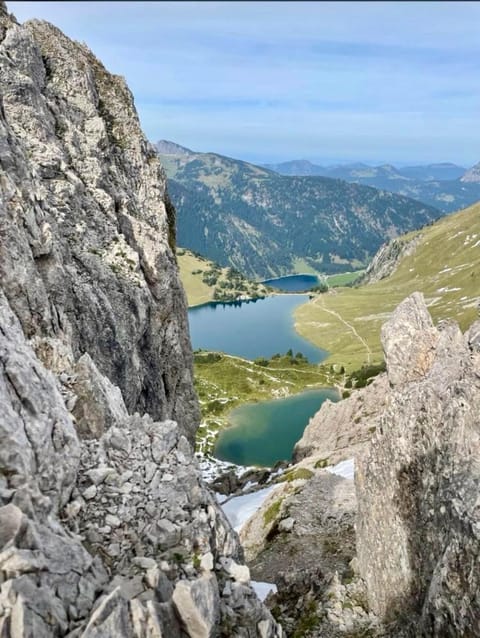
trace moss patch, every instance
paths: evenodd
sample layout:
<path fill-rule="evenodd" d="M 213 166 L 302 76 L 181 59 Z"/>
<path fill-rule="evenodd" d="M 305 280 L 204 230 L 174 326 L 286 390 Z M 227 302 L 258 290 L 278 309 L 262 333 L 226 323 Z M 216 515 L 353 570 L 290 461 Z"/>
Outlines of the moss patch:
<path fill-rule="evenodd" d="M 280 498 L 272 503 L 263 514 L 264 526 L 266 526 L 273 522 L 278 518 L 280 511 L 281 506 L 284 499 Z"/>
<path fill-rule="evenodd" d="M 291 482 L 295 480 L 308 480 L 314 476 L 313 472 L 307 468 L 297 468 L 286 473 L 281 477 L 281 481 Z"/>

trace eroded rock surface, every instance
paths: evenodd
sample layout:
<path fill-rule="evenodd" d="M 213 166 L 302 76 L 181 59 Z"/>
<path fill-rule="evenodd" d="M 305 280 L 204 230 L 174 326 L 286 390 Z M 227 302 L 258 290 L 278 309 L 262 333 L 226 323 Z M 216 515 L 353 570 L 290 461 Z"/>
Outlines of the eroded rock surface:
<path fill-rule="evenodd" d="M 368 387 L 354 390 L 350 397 L 335 403 L 328 400 L 323 403 L 320 409 L 310 420 L 300 440 L 296 443 L 293 456 L 296 463 L 307 457 L 314 459 L 321 466 L 333 465 L 338 462 L 356 455 L 367 444 L 376 428 L 378 418 L 388 401 L 389 395 L 388 388 L 389 384 L 385 375 L 379 375 Z"/>
<path fill-rule="evenodd" d="M 291 477 L 303 477 L 303 481 L 293 481 L 271 498 L 241 531 L 253 576 L 276 582 L 279 593 L 267 599 L 289 634 L 312 638 L 362 635 L 395 638 L 463 636 L 480 636 L 480 606 L 478 569 L 480 514 L 477 502 L 480 489 L 480 321 L 475 322 L 464 336 L 454 321 L 445 321 L 434 327 L 422 295 L 416 292 L 399 305 L 381 331 L 387 371 L 369 385 L 336 404 L 324 404 L 312 420 L 296 449 L 297 464 L 287 470 Z M 321 467 L 355 454 L 355 498 L 350 481 L 332 476 L 328 482 Z"/>
<path fill-rule="evenodd" d="M 3 289 L 28 339 L 50 340 L 49 359 L 58 358 L 58 350 L 70 351 L 71 362 L 87 352 L 103 375 L 120 388 L 128 411 L 148 412 L 154 418 L 175 418 L 192 441 L 199 414 L 192 387 L 192 366 L 183 290 L 179 284 L 174 255 L 174 212 L 166 193 L 166 178 L 153 149 L 142 134 L 129 90 L 121 77 L 110 75 L 85 46 L 71 41 L 50 24 L 34 20 L 20 26 L 3 12 L 0 17 L 3 35 L 0 44 L 0 76 L 2 103 L 0 118 L 0 164 L 2 171 L 0 194 L 2 241 L 0 245 L 0 275 Z M 38 353 L 41 357 L 47 349 L 39 343 Z"/>
<path fill-rule="evenodd" d="M 86 47 L 71 41 L 50 24 L 35 21 L 19 26 L 0 2 L 0 316 L 0 635 L 4 638 L 68 636 L 72 638 L 121 638 L 280 637 L 282 632 L 250 586 L 238 538 L 202 480 L 191 447 L 199 413 L 194 391 L 184 295 L 179 283 L 174 252 L 174 213 L 165 190 L 165 178 L 155 153 L 141 133 L 130 93 L 122 79 L 108 74 Z"/>
<path fill-rule="evenodd" d="M 425 306 L 416 295 L 403 302 L 383 329 L 388 373 L 394 384 L 390 404 L 381 417 L 378 428 L 367 453 L 359 458 L 356 477 L 358 503 L 357 542 L 360 570 L 367 584 L 369 604 L 380 616 L 390 619 L 400 616 L 410 619 L 418 635 L 439 636 L 472 636 L 480 634 L 480 585 L 476 565 L 479 553 L 479 523 L 478 496 L 480 485 L 479 447 L 480 443 L 480 364 L 476 336 L 480 327 L 478 321 L 464 337 L 455 323 L 446 323 L 433 329 Z M 404 356 L 411 352 L 411 360 Z"/>

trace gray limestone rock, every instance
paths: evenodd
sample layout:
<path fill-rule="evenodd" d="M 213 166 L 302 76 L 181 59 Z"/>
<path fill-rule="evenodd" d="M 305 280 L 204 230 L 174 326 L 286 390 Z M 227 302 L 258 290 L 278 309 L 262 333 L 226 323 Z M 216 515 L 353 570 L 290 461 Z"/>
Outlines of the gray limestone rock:
<path fill-rule="evenodd" d="M 173 602 L 188 635 L 192 638 L 210 638 L 214 635 L 215 627 L 218 621 L 217 613 L 219 607 L 218 603 L 219 599 L 218 586 L 215 577 L 211 575 L 205 575 L 194 581 L 190 581 L 180 580 L 177 584 L 173 593 Z"/>
<path fill-rule="evenodd" d="M 377 425 L 377 420 L 388 400 L 388 381 L 385 374 L 378 376 L 368 387 L 352 391 L 351 396 L 336 403 L 327 400 L 322 405 L 320 409 L 310 420 L 301 438 L 295 445 L 293 456 L 294 462 L 298 462 L 307 457 L 316 457 L 316 461 L 319 467 L 325 467 L 356 455 L 370 439 Z"/>
<path fill-rule="evenodd" d="M 141 131 L 131 95 L 122 78 L 110 75 L 85 46 L 71 41 L 47 22 L 32 21 L 20 26 L 4 14 L 0 15 L 3 36 L 0 41 L 0 91 L 3 97 L 0 118 L 0 140 L 2 241 L 0 245 L 0 275 L 3 289 L 28 338 L 50 339 L 70 350 L 75 360 L 87 353 L 103 375 L 120 388 L 128 411 L 148 412 L 155 418 L 176 418 L 191 441 L 198 421 L 198 408 L 192 385 L 192 358 L 189 342 L 184 294 L 178 278 L 174 252 L 174 212 L 166 193 L 166 179 L 154 150 Z"/>
<path fill-rule="evenodd" d="M 377 282 L 391 275 L 397 268 L 402 259 L 413 254 L 421 238 L 420 233 L 413 238 L 408 240 L 395 238 L 381 246 L 370 263 L 365 273 L 359 279 L 356 283 L 368 284 Z"/>
<path fill-rule="evenodd" d="M 416 636 L 472 636 L 480 634 L 480 585 L 477 569 L 472 568 L 477 561 L 480 550 L 478 496 L 480 485 L 480 465 L 478 461 L 480 449 L 480 394 L 479 363 L 471 349 L 475 328 L 463 338 L 456 324 L 446 324 L 439 330 L 433 328 L 420 297 L 416 295 L 401 304 L 383 330 L 389 378 L 392 367 L 394 388 L 389 406 L 383 414 L 369 449 L 357 462 L 356 483 L 358 501 L 357 546 L 360 571 L 367 585 L 369 603 L 376 613 L 386 619 L 409 619 Z"/>
<path fill-rule="evenodd" d="M 326 403 L 312 419 L 296 449 L 295 458 L 300 464 L 290 469 L 292 476 L 302 468 L 314 470 L 355 455 L 355 498 L 350 481 L 318 472 L 289 494 L 283 492 L 276 523 L 265 525 L 265 517 L 273 496 L 241 530 L 254 579 L 277 583 L 279 592 L 268 601 L 275 606 L 288 634 L 303 630 L 306 610 L 311 610 L 312 637 L 362 635 L 396 638 L 463 636 L 480 636 L 480 584 L 476 567 L 480 550 L 478 494 L 480 490 L 480 379 L 479 322 L 474 323 L 464 336 L 453 321 L 443 321 L 435 328 L 421 294 L 415 293 L 399 305 L 381 331 L 388 371 L 369 385 L 337 404 Z M 281 520 L 296 519 L 292 530 L 287 534 Z"/>
<path fill-rule="evenodd" d="M 81 438 L 98 438 L 108 429 L 116 423 L 121 423 L 128 415 L 124 404 L 122 395 L 118 387 L 114 386 L 107 378 L 100 374 L 96 366 L 89 355 L 86 353 L 79 358 L 74 367 L 75 380 L 71 387 L 76 396 L 76 401 L 72 413 L 76 420 L 76 430 Z"/>
<path fill-rule="evenodd" d="M 392 316 L 382 327 L 381 335 L 387 368 L 388 379 L 391 385 L 395 386 L 420 379 L 427 373 L 433 362 L 438 335 L 424 301 L 422 294 L 417 292 L 412 294 L 398 306 Z"/>
<path fill-rule="evenodd" d="M 179 282 L 175 253 L 175 212 L 167 197 L 164 171 L 140 129 L 131 94 L 122 78 L 110 75 L 85 46 L 71 41 L 53 26 L 36 20 L 19 26 L 0 3 L 0 23 L 0 311 L 0 635 L 4 638 L 67 636 L 71 638 L 189 638 L 190 614 L 195 609 L 195 627 L 205 627 L 209 635 L 222 635 L 232 617 L 240 635 L 278 637 L 282 632 L 248 584 L 228 595 L 219 595 L 234 578 L 220 566 L 220 558 L 243 562 L 238 538 L 201 478 L 191 446 L 198 420 L 198 406 L 192 383 L 192 362 L 184 294 Z M 174 595 L 184 587 L 190 596 Z"/>

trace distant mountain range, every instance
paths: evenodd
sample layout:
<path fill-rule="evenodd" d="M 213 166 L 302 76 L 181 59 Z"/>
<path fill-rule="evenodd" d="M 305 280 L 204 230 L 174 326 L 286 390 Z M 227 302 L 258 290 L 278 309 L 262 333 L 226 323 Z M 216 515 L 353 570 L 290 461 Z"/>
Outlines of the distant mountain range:
<path fill-rule="evenodd" d="M 223 265 L 233 266 L 250 277 L 263 278 L 313 269 L 319 272 L 332 273 L 355 269 L 366 265 L 383 242 L 404 232 L 418 228 L 442 215 L 439 210 L 406 197 L 366 186 L 336 179 L 313 176 L 283 176 L 273 171 L 249 163 L 212 153 L 196 153 L 171 142 L 161 141 L 156 146 L 169 179 L 169 192 L 177 211 L 178 244 L 195 251 Z"/>
<path fill-rule="evenodd" d="M 295 176 L 321 176 L 340 179 L 383 189 L 416 199 L 445 212 L 452 212 L 480 200 L 480 163 L 468 170 L 453 163 L 441 163 L 398 168 L 390 164 L 372 166 L 362 163 L 354 163 L 342 165 L 320 166 L 305 160 L 295 160 L 276 164 L 267 164 L 263 166 L 282 175 Z"/>
<path fill-rule="evenodd" d="M 266 164 L 262 166 L 285 175 L 313 175 L 345 179 L 349 178 L 368 179 L 383 178 L 404 181 L 411 180 L 432 181 L 455 180 L 461 178 L 465 173 L 467 168 L 451 163 L 439 163 L 426 165 L 410 166 L 398 168 L 390 164 L 385 164 L 377 166 L 371 166 L 361 162 L 336 165 L 321 166 L 306 160 L 294 160 L 276 164 Z"/>

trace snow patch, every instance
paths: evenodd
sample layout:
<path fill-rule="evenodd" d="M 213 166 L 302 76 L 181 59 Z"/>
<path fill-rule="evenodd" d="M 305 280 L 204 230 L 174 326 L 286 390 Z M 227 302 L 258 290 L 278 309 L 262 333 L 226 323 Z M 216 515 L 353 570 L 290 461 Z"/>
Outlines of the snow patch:
<path fill-rule="evenodd" d="M 232 498 L 220 505 L 235 531 L 239 532 L 244 523 L 260 508 L 267 496 L 279 486 L 277 484 L 258 491 Z"/>
<path fill-rule="evenodd" d="M 454 287 L 450 288 L 448 287 L 438 288 L 437 291 L 438 293 L 451 292 L 455 292 L 460 290 L 462 289 L 458 287 Z"/>
<path fill-rule="evenodd" d="M 341 462 L 335 465 L 336 466 L 331 466 L 326 468 L 328 472 L 335 474 L 344 478 L 353 480 L 354 476 L 354 460 L 353 458 Z"/>
<path fill-rule="evenodd" d="M 261 582 L 252 580 L 250 583 L 252 587 L 256 593 L 259 599 L 263 602 L 266 598 L 270 592 L 276 593 L 277 589 L 276 585 L 272 583 Z"/>

